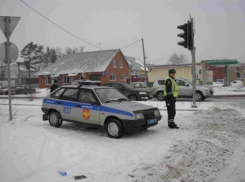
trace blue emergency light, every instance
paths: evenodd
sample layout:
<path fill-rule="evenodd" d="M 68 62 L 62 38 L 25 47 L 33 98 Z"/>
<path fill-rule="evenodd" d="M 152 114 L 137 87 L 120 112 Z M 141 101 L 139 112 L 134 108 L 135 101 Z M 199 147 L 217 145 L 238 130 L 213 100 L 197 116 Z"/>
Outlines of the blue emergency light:
<path fill-rule="evenodd" d="M 101 81 L 97 81 L 85 80 L 87 81 L 81 80 L 76 80 L 78 85 L 79 85 L 80 88 L 82 85 L 97 85 L 99 86 L 103 83 Z"/>

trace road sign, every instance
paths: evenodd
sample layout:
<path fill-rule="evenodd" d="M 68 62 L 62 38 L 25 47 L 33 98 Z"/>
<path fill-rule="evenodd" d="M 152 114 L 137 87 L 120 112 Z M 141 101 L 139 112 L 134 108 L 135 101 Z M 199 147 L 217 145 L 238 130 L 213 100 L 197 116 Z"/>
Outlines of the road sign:
<path fill-rule="evenodd" d="M 18 48 L 15 44 L 10 42 L 10 61 L 11 63 L 17 60 L 18 56 L 19 56 L 19 52 Z M 3 63 L 7 64 L 6 55 L 6 48 L 7 42 L 3 42 L 5 43 L 0 44 L 0 63 L 5 62 Z"/>
<path fill-rule="evenodd" d="M 19 21 L 21 17 L 12 17 L 4 16 L 0 16 L 0 28 L 3 32 L 3 33 L 7 39 L 7 35 L 5 31 L 6 31 L 6 20 L 4 19 L 9 18 L 10 18 L 9 29 L 9 37 L 10 37 L 15 28 Z"/>

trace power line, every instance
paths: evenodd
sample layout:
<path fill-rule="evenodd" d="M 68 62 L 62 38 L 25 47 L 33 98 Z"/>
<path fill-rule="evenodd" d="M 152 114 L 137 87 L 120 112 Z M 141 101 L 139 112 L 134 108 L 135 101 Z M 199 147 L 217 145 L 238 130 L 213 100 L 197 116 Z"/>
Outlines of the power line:
<path fill-rule="evenodd" d="M 64 31 L 76 38 L 83 41 L 84 42 L 95 47 L 99 49 L 101 49 L 101 48 L 94 45 L 80 38 L 72 33 L 68 31 L 64 28 L 54 22 L 46 17 L 40 13 L 35 9 L 33 8 L 25 2 L 22 0 L 20 0 L 20 1 L 30 8 L 41 16 L 55 25 L 60 28 Z"/>
<path fill-rule="evenodd" d="M 142 39 L 139 40 L 129 45 L 122 48 L 121 49 L 127 48 L 128 47 L 142 40 Z"/>

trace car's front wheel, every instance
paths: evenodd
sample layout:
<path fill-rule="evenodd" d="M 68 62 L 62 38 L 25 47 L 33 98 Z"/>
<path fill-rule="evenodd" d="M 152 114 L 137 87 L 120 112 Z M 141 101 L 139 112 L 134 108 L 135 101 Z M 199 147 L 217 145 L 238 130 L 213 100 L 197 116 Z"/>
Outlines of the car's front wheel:
<path fill-rule="evenodd" d="M 106 122 L 105 127 L 105 129 L 107 133 L 110 138 L 119 138 L 123 136 L 124 132 L 124 130 L 122 124 L 116 119 L 110 119 Z"/>
<path fill-rule="evenodd" d="M 60 127 L 62 124 L 62 120 L 58 112 L 54 111 L 52 111 L 49 115 L 49 121 L 50 125 L 56 127 Z"/>
<path fill-rule="evenodd" d="M 158 100 L 163 101 L 164 99 L 164 92 L 162 91 L 158 91 L 160 92 L 157 92 L 156 96 Z"/>
<path fill-rule="evenodd" d="M 138 100 L 136 96 L 135 95 L 131 95 L 127 98 L 131 101 L 137 101 Z"/>

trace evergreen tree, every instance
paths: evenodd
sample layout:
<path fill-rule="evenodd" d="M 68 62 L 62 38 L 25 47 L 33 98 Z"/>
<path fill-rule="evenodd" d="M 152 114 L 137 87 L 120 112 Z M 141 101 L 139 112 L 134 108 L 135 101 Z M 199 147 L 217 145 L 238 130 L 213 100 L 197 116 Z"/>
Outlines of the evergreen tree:
<path fill-rule="evenodd" d="M 56 55 L 56 50 L 54 49 L 51 50 L 50 60 L 52 64 L 58 60 L 57 53 Z"/>
<path fill-rule="evenodd" d="M 29 85 L 30 83 L 30 68 L 37 69 L 35 65 L 38 64 L 39 64 L 43 61 L 43 57 L 44 53 L 43 51 L 44 47 L 41 45 L 35 44 L 32 42 L 31 42 L 25 46 L 20 52 L 21 53 L 20 58 L 21 56 L 24 60 L 24 65 L 29 71 Z"/>
<path fill-rule="evenodd" d="M 47 46 L 46 51 L 44 54 L 43 64 L 43 68 L 47 67 L 49 65 L 50 59 L 51 51 L 49 47 L 48 48 Z"/>

